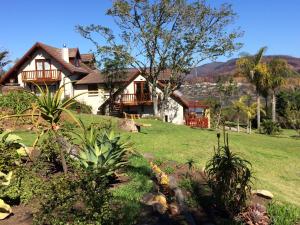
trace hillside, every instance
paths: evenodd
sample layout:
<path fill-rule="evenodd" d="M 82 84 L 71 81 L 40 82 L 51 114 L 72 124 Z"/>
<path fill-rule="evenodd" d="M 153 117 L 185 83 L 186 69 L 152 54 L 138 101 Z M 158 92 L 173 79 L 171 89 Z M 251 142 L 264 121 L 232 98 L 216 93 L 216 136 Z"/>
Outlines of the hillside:
<path fill-rule="evenodd" d="M 228 75 L 232 75 L 235 73 L 236 65 L 237 58 L 233 59 L 231 59 L 226 62 L 214 62 L 206 64 L 205 64 L 194 69 L 189 76 L 189 80 L 193 80 L 195 78 L 207 78 L 208 81 L 211 80 L 216 77 L 221 76 Z M 280 58 L 286 60 L 293 70 L 299 73 L 300 73 L 300 58 L 292 57 L 293 56 L 279 55 L 271 55 L 264 57 L 264 60 L 269 60 L 272 58 Z"/>

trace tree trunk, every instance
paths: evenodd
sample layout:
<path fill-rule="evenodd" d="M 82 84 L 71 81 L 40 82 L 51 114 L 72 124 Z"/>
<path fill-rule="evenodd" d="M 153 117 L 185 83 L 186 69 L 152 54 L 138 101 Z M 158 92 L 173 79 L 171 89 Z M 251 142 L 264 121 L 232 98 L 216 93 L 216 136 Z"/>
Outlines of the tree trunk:
<path fill-rule="evenodd" d="M 250 119 L 249 121 L 249 134 L 251 134 L 252 130 L 252 123 Z"/>
<path fill-rule="evenodd" d="M 240 119 L 240 115 L 238 113 L 237 118 L 237 131 L 239 134 L 240 130 L 240 124 L 239 123 Z"/>
<path fill-rule="evenodd" d="M 275 122 L 276 122 L 276 96 L 274 91 L 272 94 L 272 121 Z"/>
<path fill-rule="evenodd" d="M 260 96 L 258 92 L 257 95 L 257 127 L 259 130 L 260 126 L 260 121 L 261 119 L 260 116 L 261 118 L 260 113 Z"/>
<path fill-rule="evenodd" d="M 247 134 L 249 134 L 249 119 L 247 119 Z"/>
<path fill-rule="evenodd" d="M 267 118 L 269 115 L 268 104 L 269 106 L 268 101 L 268 97 L 265 97 L 265 110 Z"/>
<path fill-rule="evenodd" d="M 152 86 L 152 96 L 153 106 L 153 110 L 154 116 L 159 116 L 158 113 L 158 98 L 156 88 L 156 86 Z"/>
<path fill-rule="evenodd" d="M 66 162 L 65 155 L 65 154 L 63 153 L 68 152 L 69 144 L 65 138 L 59 135 L 56 135 L 56 141 L 58 142 L 60 149 L 61 162 L 63 169 L 64 173 L 67 174 L 68 170 Z"/>

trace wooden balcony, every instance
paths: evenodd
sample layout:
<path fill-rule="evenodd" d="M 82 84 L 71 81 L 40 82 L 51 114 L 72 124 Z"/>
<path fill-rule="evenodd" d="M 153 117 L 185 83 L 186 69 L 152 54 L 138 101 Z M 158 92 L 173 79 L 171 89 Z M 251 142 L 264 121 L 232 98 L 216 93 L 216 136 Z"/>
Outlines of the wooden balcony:
<path fill-rule="evenodd" d="M 56 82 L 61 80 L 61 71 L 59 70 L 34 70 L 32 71 L 23 71 L 22 74 L 22 81 L 25 82 L 46 83 L 51 83 Z"/>
<path fill-rule="evenodd" d="M 141 95 L 133 94 L 122 94 L 120 100 L 121 104 L 126 105 L 151 105 L 153 103 L 150 92 L 146 94 Z"/>

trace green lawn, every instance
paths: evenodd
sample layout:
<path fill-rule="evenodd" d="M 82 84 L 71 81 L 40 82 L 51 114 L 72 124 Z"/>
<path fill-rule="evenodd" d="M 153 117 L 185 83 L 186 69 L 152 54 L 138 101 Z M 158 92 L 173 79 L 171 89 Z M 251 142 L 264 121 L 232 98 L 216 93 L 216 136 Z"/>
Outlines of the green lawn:
<path fill-rule="evenodd" d="M 300 206 L 300 140 L 289 137 L 295 134 L 291 131 L 285 131 L 281 136 L 274 137 L 258 134 L 247 134 L 230 132 L 230 142 L 231 148 L 252 163 L 255 177 L 254 184 L 254 188 L 261 189 L 266 189 L 272 191 L 276 199 L 285 202 L 289 202 Z M 153 120 L 141 120 L 141 122 L 148 123 L 152 125 L 151 127 L 143 128 L 141 133 L 126 133 L 125 136 L 130 136 L 135 145 L 136 149 L 140 152 L 151 152 L 158 158 L 177 161 L 182 163 L 191 158 L 197 161 L 198 167 L 203 167 L 208 159 L 213 153 L 213 148 L 216 144 L 216 131 L 192 129 L 188 127 L 184 126 L 175 125 Z M 84 115 L 80 115 L 81 119 L 86 123 L 100 123 L 107 120 L 107 117 Z M 30 132 L 19 132 L 19 135 L 23 137 L 25 143 L 29 145 L 34 141 L 34 134 Z M 113 126 L 115 127 L 117 121 L 113 118 Z"/>

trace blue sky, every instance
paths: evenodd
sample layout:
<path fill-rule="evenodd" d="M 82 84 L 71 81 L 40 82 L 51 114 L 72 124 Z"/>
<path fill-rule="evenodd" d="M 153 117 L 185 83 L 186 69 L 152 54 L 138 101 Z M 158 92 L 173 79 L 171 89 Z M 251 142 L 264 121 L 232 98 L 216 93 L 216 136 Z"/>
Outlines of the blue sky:
<path fill-rule="evenodd" d="M 68 47 L 79 47 L 82 53 L 90 51 L 93 47 L 91 43 L 83 38 L 76 32 L 74 27 L 79 24 L 86 25 L 93 23 L 105 25 L 114 28 L 113 20 L 109 17 L 105 16 L 105 11 L 111 4 L 111 0 L 87 0 L 83 1 L 73 0 L 52 0 L 48 1 L 34 0 L 1 0 L 1 19 L 2 17 L 0 40 L 0 49 L 6 49 L 10 51 L 10 58 L 13 60 L 22 56 L 35 42 L 39 41 L 57 47 L 62 47 L 63 43 L 66 43 Z M 263 46 L 268 46 L 268 50 L 267 54 L 282 54 L 300 57 L 300 0 L 294 0 L 216 0 L 211 2 L 218 3 L 225 2 L 232 3 L 235 11 L 238 15 L 235 25 L 240 27 L 245 32 L 244 37 L 240 40 L 245 46 L 233 56 L 238 56 L 239 52 L 255 53 L 257 49 Z M 223 56 L 218 60 L 227 60 Z"/>

